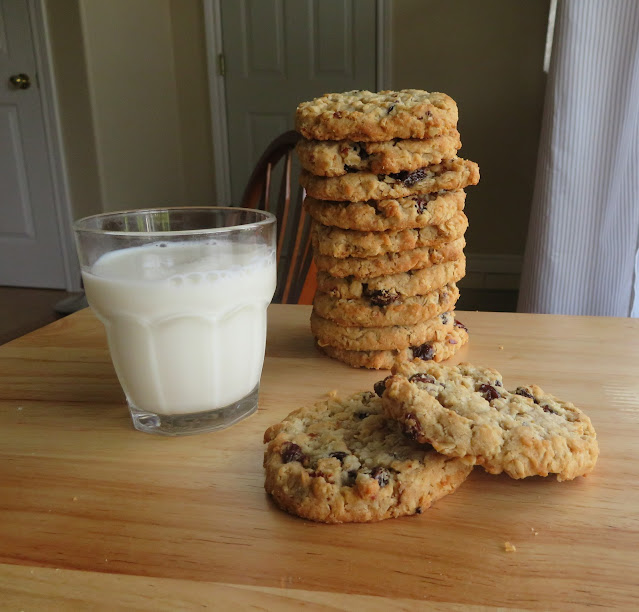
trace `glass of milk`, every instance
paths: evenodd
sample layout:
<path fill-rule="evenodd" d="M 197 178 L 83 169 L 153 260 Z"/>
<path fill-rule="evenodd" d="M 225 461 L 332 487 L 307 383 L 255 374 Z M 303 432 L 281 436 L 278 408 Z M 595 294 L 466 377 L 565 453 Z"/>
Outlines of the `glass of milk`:
<path fill-rule="evenodd" d="M 255 412 L 265 351 L 267 308 L 274 294 L 276 283 L 275 216 L 264 211 L 229 207 L 188 207 L 106 213 L 82 219 L 73 224 L 86 295 L 92 309 L 105 326 L 113 364 L 127 399 L 134 426 L 141 431 L 170 435 L 191 434 L 225 428 Z"/>

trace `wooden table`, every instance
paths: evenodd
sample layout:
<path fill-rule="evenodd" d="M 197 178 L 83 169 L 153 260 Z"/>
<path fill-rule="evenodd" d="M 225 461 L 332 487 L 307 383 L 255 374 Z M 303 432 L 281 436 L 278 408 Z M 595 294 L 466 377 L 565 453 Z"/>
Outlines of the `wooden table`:
<path fill-rule="evenodd" d="M 538 478 L 517 481 L 476 468 L 462 488 L 421 515 L 373 524 L 322 525 L 299 519 L 277 509 L 263 491 L 262 433 L 296 407 L 324 398 L 333 388 L 344 394 L 371 388 L 381 373 L 350 368 L 317 354 L 310 337 L 307 306 L 271 306 L 269 338 L 258 413 L 228 431 L 171 439 L 134 431 L 107 352 L 103 328 L 89 311 L 82 311 L 0 348 L 0 608 L 17 610 L 133 607 L 151 610 L 207 607 L 222 610 L 252 605 L 263 609 L 334 606 L 343 610 L 408 609 L 421 601 L 443 610 L 489 606 L 520 608 L 639 607 L 639 320 L 490 313 L 459 313 L 471 330 L 471 342 L 457 358 L 495 367 L 503 373 L 508 389 L 530 381 L 582 407 L 591 417 L 600 439 L 601 457 L 593 475 L 564 483 Z M 516 552 L 505 552 L 504 542 L 515 544 Z"/>

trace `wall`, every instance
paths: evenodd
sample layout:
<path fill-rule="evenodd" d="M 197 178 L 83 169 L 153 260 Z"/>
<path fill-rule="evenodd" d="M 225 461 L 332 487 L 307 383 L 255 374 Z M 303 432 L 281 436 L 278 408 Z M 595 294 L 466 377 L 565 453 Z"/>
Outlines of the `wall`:
<path fill-rule="evenodd" d="M 169 2 L 154 0 L 111 0 L 107 2 L 96 0 L 80 0 L 89 85 L 96 137 L 103 206 L 104 210 L 113 210 L 180 203 L 184 195 L 184 181 L 173 55 Z"/>
<path fill-rule="evenodd" d="M 77 0 L 46 0 L 45 8 L 49 31 L 63 142 L 73 217 L 78 218 L 98 213 L 102 210 L 102 200 L 98 170 L 97 154 L 88 86 L 87 69 L 84 54 L 81 19 Z"/>
<path fill-rule="evenodd" d="M 76 217 L 103 211 L 166 205 L 211 204 L 215 197 L 203 16 L 200 0 L 108 0 L 47 0 L 47 17 L 50 27 L 68 173 L 71 185 L 73 212 Z"/>
<path fill-rule="evenodd" d="M 208 70 L 206 58 L 206 43 L 202 3 L 198 0 L 171 0 L 170 5 L 174 59 L 174 68 L 178 107 L 179 131 L 181 143 L 183 172 L 185 180 L 185 203 L 197 205 L 208 205 L 215 204 L 214 162 L 210 119 Z"/>
<path fill-rule="evenodd" d="M 446 92 L 457 101 L 460 111 L 459 127 L 463 145 L 460 155 L 475 161 L 480 165 L 481 179 L 479 186 L 469 188 L 466 212 L 470 220 L 466 247 L 470 270 L 498 268 L 505 273 L 484 278 L 488 286 L 516 286 L 518 267 L 524 248 L 533 189 L 545 85 L 543 60 L 549 1 L 545 0 L 530 2 L 514 2 L 510 0 L 456 0 L 452 2 L 437 2 L 433 0 L 393 0 L 393 29 L 392 88 L 416 88 Z"/>

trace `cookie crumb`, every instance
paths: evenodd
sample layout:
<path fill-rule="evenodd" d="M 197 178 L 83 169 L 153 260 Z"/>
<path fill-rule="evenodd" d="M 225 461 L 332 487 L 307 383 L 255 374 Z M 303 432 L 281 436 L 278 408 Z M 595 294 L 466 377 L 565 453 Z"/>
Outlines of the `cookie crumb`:
<path fill-rule="evenodd" d="M 18 411 L 22 411 L 23 409 L 23 407 L 22 406 L 18 406 L 17 409 Z"/>
<path fill-rule="evenodd" d="M 538 534 L 539 533 L 535 531 L 534 534 L 534 536 L 537 536 Z"/>
<path fill-rule="evenodd" d="M 504 346 L 502 345 L 498 345 L 498 349 L 500 350 L 504 350 Z"/>
<path fill-rule="evenodd" d="M 76 502 L 77 500 L 78 502 L 78 497 L 76 496 L 75 495 L 72 499 L 72 501 Z"/>
<path fill-rule="evenodd" d="M 516 547 L 512 544 L 510 542 L 506 541 L 505 543 L 504 541 L 504 550 L 507 552 L 516 552 Z"/>
<path fill-rule="evenodd" d="M 335 399 L 338 395 L 338 391 L 337 389 L 333 389 L 327 393 L 327 396 L 332 399 Z"/>

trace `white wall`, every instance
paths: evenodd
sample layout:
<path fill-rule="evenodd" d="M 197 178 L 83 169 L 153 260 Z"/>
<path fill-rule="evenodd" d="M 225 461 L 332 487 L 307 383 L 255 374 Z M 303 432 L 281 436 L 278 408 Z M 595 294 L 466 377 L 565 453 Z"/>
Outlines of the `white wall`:
<path fill-rule="evenodd" d="M 209 89 L 206 42 L 202 4 L 200 0 L 171 0 L 170 4 L 173 41 L 173 48 L 179 120 L 179 131 L 182 147 L 183 174 L 185 178 L 185 204 L 206 205 L 217 204 L 214 197 L 215 191 L 214 165 L 209 102 Z"/>
<path fill-rule="evenodd" d="M 75 218 L 101 211 L 169 205 L 214 204 L 214 182 L 203 14 L 200 0 L 46 0 L 58 86 L 65 152 L 72 195 L 72 205 Z"/>
<path fill-rule="evenodd" d="M 98 213 L 102 211 L 102 198 L 98 173 L 97 154 L 91 106 L 89 97 L 87 68 L 84 53 L 81 18 L 77 0 L 47 0 L 45 4 L 56 84 L 63 142 L 73 217 L 78 218 Z"/>
<path fill-rule="evenodd" d="M 185 183 L 182 162 L 182 145 L 179 135 L 179 121 L 169 4 L 166 0 L 108 0 L 80 0 L 80 7 L 90 95 L 96 141 L 103 210 L 113 210 L 180 203 L 183 199 Z"/>

